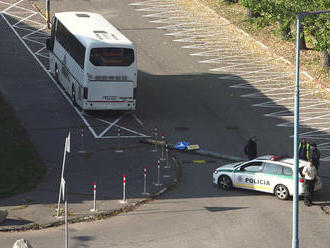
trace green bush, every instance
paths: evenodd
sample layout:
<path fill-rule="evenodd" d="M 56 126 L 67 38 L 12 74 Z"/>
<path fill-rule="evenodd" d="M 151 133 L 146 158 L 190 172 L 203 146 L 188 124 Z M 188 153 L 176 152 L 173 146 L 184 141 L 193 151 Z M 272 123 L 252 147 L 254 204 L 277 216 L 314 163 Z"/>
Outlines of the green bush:
<path fill-rule="evenodd" d="M 37 185 L 42 179 L 46 171 L 45 167 L 42 162 L 30 141 L 26 132 L 20 124 L 11 108 L 5 103 L 0 95 L 0 198 L 9 196 L 29 190 L 37 186 Z"/>

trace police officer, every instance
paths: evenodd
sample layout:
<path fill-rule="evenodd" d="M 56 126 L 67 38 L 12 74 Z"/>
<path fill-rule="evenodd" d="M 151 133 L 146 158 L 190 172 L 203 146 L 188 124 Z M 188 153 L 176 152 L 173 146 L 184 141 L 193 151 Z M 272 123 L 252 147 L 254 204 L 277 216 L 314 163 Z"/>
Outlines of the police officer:
<path fill-rule="evenodd" d="M 316 176 L 317 171 L 312 162 L 309 162 L 303 169 L 302 174 L 303 174 L 305 178 L 304 183 L 304 202 L 306 206 L 311 206 L 312 204 L 312 197 L 314 189 L 314 183 Z"/>
<path fill-rule="evenodd" d="M 312 143 L 310 146 L 309 159 L 309 161 L 311 161 L 316 169 L 318 170 L 319 169 L 320 161 L 319 162 L 320 158 L 320 152 L 317 147 L 316 143 Z"/>
<path fill-rule="evenodd" d="M 251 160 L 257 157 L 257 151 L 256 136 L 254 136 L 250 139 L 249 140 L 247 144 L 246 144 L 244 148 L 244 152 L 248 157 L 249 160 Z"/>
<path fill-rule="evenodd" d="M 299 152 L 299 158 L 304 160 L 307 161 L 309 160 L 309 155 L 310 145 L 304 137 L 299 144 L 298 148 Z"/>

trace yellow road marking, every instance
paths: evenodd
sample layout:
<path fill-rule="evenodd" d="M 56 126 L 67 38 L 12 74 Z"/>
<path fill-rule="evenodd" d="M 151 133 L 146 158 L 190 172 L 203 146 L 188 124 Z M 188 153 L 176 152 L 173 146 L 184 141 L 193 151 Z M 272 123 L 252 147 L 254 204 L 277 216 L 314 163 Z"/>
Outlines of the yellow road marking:
<path fill-rule="evenodd" d="M 206 162 L 206 160 L 193 160 L 193 163 L 196 164 L 205 164 Z"/>

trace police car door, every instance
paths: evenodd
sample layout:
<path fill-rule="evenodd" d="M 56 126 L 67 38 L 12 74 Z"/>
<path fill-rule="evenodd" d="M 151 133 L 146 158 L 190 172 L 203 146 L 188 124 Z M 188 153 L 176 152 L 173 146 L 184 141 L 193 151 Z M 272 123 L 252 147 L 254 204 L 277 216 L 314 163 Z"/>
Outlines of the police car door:
<path fill-rule="evenodd" d="M 260 172 L 262 168 L 262 162 L 256 161 L 252 161 L 244 164 L 238 168 L 234 171 L 234 185 L 235 187 L 252 189 L 257 190 L 258 183 L 257 183 L 260 179 Z"/>
<path fill-rule="evenodd" d="M 273 193 L 274 188 L 280 181 L 280 175 L 282 171 L 282 167 L 281 166 L 271 162 L 265 162 L 263 163 L 262 176 L 263 183 L 262 187 L 264 187 L 260 190 L 267 192 Z"/>

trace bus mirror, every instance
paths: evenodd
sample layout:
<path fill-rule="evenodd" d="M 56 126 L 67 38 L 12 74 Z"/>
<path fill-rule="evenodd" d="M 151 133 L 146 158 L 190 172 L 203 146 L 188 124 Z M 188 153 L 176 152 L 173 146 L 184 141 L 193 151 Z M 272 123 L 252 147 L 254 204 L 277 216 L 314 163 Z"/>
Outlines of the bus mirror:
<path fill-rule="evenodd" d="M 49 38 L 47 39 L 46 40 L 46 49 L 50 51 L 52 50 L 52 40 L 53 39 Z"/>

